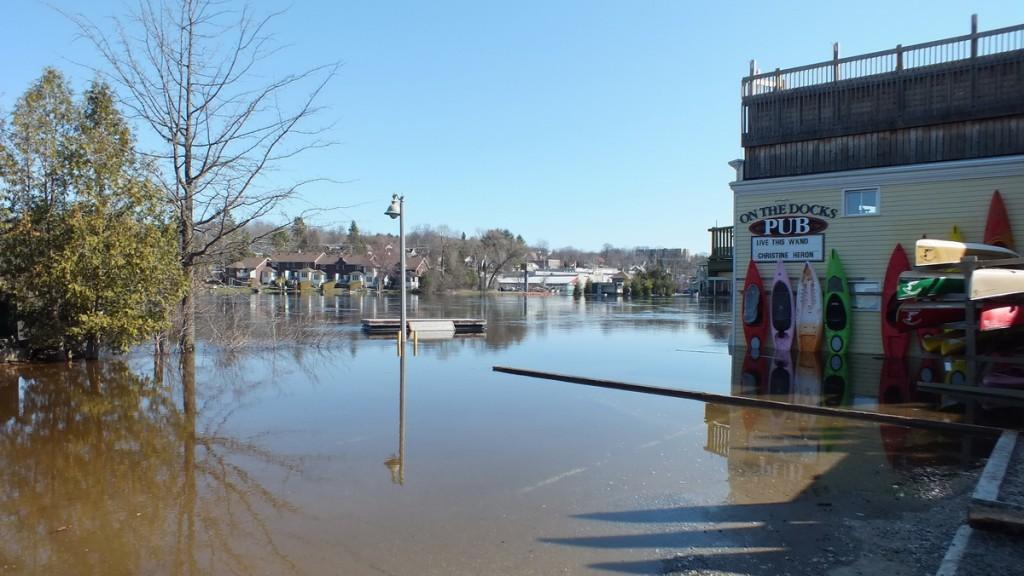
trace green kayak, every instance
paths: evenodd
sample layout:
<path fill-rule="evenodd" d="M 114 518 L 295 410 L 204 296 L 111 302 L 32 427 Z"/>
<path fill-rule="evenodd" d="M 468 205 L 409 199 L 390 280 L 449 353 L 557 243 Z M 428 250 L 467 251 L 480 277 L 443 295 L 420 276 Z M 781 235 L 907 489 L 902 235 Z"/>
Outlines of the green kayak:
<path fill-rule="evenodd" d="M 965 282 L 962 274 L 946 273 L 941 275 L 916 272 L 905 272 L 900 275 L 897 290 L 897 296 L 898 300 L 934 297 L 954 293 L 963 293 L 965 289 Z"/>
<path fill-rule="evenodd" d="M 834 354 L 845 354 L 849 349 L 849 343 L 851 332 L 851 297 L 845 273 L 837 251 L 832 249 L 828 259 L 824 301 L 825 305 L 824 316 L 825 323 L 824 336 L 828 351 Z"/>

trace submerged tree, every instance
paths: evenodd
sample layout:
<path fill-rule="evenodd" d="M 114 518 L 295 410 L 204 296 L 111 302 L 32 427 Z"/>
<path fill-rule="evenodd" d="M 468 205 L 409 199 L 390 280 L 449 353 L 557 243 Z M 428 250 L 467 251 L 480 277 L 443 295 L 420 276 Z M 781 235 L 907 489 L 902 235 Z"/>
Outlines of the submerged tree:
<path fill-rule="evenodd" d="M 121 89 L 125 105 L 157 135 L 164 147 L 153 154 L 162 162 L 162 188 L 176 219 L 180 267 L 193 286 L 197 266 L 212 257 L 218 248 L 220 239 L 275 211 L 309 179 L 281 186 L 266 176 L 275 164 L 307 150 L 329 144 L 316 139 L 323 130 L 305 125 L 318 110 L 314 102 L 337 70 L 337 64 L 312 67 L 260 84 L 256 73 L 261 63 L 275 52 L 268 29 L 275 14 L 258 18 L 246 7 L 233 12 L 214 0 L 159 0 L 141 2 L 128 24 L 115 17 L 115 32 L 109 35 L 83 17 L 71 17 L 86 38 L 93 43 L 110 66 L 109 76 Z M 195 300 L 191 288 L 180 301 L 182 327 L 178 343 L 184 351 L 195 348 Z M 296 101 L 292 109 L 282 109 L 281 102 Z M 305 94 L 292 96 L 292 91 L 305 89 Z"/>
<path fill-rule="evenodd" d="M 102 345 L 120 351 L 168 327 L 170 311 L 185 287 L 177 264 L 174 231 L 159 203 L 159 189 L 146 175 L 146 167 L 135 154 L 132 133 L 115 106 L 113 95 L 107 85 L 95 82 L 76 105 L 62 74 L 49 68 L 18 102 L 12 114 L 9 128 L 0 134 L 0 194 L 8 217 L 0 234 L 0 275 L 17 303 L 19 317 L 23 319 L 34 347 L 95 356 Z"/>

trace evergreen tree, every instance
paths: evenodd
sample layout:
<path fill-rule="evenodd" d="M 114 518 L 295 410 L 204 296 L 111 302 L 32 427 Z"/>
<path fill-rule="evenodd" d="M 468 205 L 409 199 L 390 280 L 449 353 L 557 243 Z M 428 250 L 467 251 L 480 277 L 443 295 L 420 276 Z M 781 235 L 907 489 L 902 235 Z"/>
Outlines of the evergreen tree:
<path fill-rule="evenodd" d="M 352 220 L 349 227 L 347 237 L 347 242 L 352 253 L 362 253 L 362 251 L 365 246 L 365 241 L 362 237 L 359 229 L 354 219 Z"/>
<path fill-rule="evenodd" d="M 293 221 L 290 230 L 290 234 L 292 242 L 296 249 L 300 251 L 307 250 L 310 244 L 309 239 L 308 229 L 302 217 L 296 217 Z"/>
<path fill-rule="evenodd" d="M 291 238 L 288 232 L 284 230 L 277 230 L 271 235 L 270 239 L 272 247 L 275 252 L 285 252 L 292 246 Z"/>
<path fill-rule="evenodd" d="M 25 321 L 31 343 L 34 347 L 95 356 L 102 345 L 120 352 L 167 327 L 172 307 L 184 292 L 185 286 L 178 261 L 174 227 L 168 224 L 168 216 L 160 207 L 160 194 L 134 150 L 134 140 L 129 127 L 114 105 L 114 98 L 108 86 L 95 82 L 77 106 L 61 73 L 49 68 L 19 101 L 11 116 L 10 129 L 0 134 L 0 195 L 9 217 L 0 232 L 0 274 L 18 306 L 19 318 Z"/>

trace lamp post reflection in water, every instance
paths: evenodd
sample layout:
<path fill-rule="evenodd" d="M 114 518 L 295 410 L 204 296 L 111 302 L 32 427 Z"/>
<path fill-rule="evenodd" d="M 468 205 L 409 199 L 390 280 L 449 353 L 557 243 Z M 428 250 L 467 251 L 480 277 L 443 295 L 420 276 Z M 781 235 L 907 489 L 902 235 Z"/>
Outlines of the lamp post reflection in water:
<path fill-rule="evenodd" d="M 399 443 L 397 455 L 393 455 L 383 463 L 390 469 L 392 482 L 400 485 L 404 485 L 404 461 L 405 439 L 405 407 L 406 359 L 404 354 L 399 356 L 400 368 L 399 409 Z"/>

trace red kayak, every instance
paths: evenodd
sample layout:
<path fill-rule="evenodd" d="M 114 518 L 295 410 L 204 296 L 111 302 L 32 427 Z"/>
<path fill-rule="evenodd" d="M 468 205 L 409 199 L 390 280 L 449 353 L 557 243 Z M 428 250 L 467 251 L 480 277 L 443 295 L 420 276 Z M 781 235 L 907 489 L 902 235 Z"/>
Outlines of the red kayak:
<path fill-rule="evenodd" d="M 886 358 L 903 358 L 906 354 L 911 335 L 897 326 L 897 315 L 900 303 L 897 299 L 897 292 L 900 274 L 911 269 L 908 258 L 901 244 L 897 244 L 890 257 L 885 276 L 882 295 L 881 329 L 884 353 Z"/>
<path fill-rule="evenodd" d="M 1020 306 L 1013 305 L 1007 306 L 983 308 L 979 321 L 979 330 L 984 331 L 999 330 L 1024 325 L 1024 311 L 1021 310 Z"/>
<path fill-rule="evenodd" d="M 986 222 L 983 243 L 1002 247 L 1014 250 L 1014 242 L 1009 217 L 1002 196 L 997 189 L 993 194 L 990 204 Z"/>
<path fill-rule="evenodd" d="M 897 328 L 906 332 L 917 329 L 938 327 L 948 323 L 959 322 L 965 320 L 965 309 L 963 303 L 938 303 L 930 302 L 926 303 L 910 302 L 899 306 L 897 314 Z M 987 331 L 999 330 L 1019 326 L 1024 326 L 1024 313 L 1019 306 L 1014 305 L 1008 306 L 988 305 L 980 308 L 978 312 L 980 331 Z"/>
<path fill-rule="evenodd" d="M 965 310 L 962 303 L 954 303 L 910 302 L 901 304 L 898 308 L 896 322 L 897 328 L 905 332 L 922 328 L 936 327 L 945 324 L 965 320 Z"/>
<path fill-rule="evenodd" d="M 742 320 L 744 336 L 749 350 L 762 350 L 768 335 L 768 327 L 769 323 L 767 298 L 765 294 L 764 287 L 758 267 L 752 259 L 748 265 L 743 291 Z"/>

